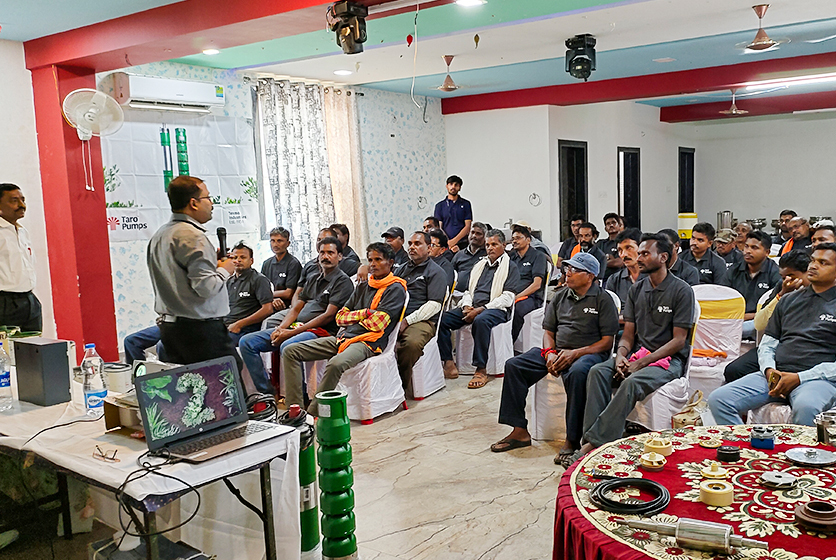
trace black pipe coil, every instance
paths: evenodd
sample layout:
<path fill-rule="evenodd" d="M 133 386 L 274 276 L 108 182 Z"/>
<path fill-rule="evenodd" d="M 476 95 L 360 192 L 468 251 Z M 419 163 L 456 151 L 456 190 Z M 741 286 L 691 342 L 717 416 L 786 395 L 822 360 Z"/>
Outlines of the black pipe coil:
<path fill-rule="evenodd" d="M 601 509 L 617 514 L 646 516 L 655 514 L 665 509 L 670 502 L 670 493 L 664 486 L 657 482 L 641 478 L 622 478 L 603 481 L 596 485 L 590 495 L 591 500 Z M 628 487 L 633 487 L 654 494 L 654 498 L 646 502 L 634 503 L 624 503 L 605 497 L 608 493 L 614 490 Z"/>

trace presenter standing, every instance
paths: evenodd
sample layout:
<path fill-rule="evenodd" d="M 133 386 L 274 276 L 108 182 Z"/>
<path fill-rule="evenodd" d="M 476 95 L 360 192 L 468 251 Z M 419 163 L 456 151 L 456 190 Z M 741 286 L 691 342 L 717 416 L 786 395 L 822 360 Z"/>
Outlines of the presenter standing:
<path fill-rule="evenodd" d="M 155 294 L 155 308 L 161 333 L 161 339 L 170 360 L 176 363 L 187 364 L 225 356 L 233 356 L 241 369 L 242 363 L 231 341 L 223 319 L 229 312 L 229 300 L 225 283 L 234 270 L 234 262 L 225 255 L 217 255 L 213 245 L 207 236 L 203 225 L 212 219 L 213 204 L 208 189 L 200 178 L 180 175 L 169 183 L 168 196 L 172 212 L 171 219 L 154 234 L 148 246 L 147 262 Z"/>
<path fill-rule="evenodd" d="M 24 217 L 26 209 L 25 198 L 17 185 L 6 183 L 0 183 L 0 238 L 0 324 L 19 327 L 23 331 L 42 331 L 42 315 L 41 304 L 33 292 L 36 280 L 33 253 L 28 232 L 18 221 Z"/>

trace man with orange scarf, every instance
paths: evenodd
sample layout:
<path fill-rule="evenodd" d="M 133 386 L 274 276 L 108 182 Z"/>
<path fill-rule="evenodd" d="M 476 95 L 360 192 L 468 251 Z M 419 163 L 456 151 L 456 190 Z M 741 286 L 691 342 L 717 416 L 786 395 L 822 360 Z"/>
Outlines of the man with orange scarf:
<path fill-rule="evenodd" d="M 406 282 L 401 278 L 394 276 L 391 272 L 394 261 L 394 252 L 388 244 L 377 242 L 368 246 L 367 251 L 369 274 L 368 283 L 359 283 L 346 305 L 337 312 L 336 321 L 340 329 L 336 335 L 292 344 L 286 347 L 281 356 L 283 372 L 290 379 L 302 378 L 304 361 L 328 360 L 323 378 L 317 388 L 318 392 L 333 390 L 345 371 L 372 356 L 382 352 L 401 319 L 406 296 Z M 318 417 L 318 403 L 315 398 L 307 409 L 310 414 Z"/>

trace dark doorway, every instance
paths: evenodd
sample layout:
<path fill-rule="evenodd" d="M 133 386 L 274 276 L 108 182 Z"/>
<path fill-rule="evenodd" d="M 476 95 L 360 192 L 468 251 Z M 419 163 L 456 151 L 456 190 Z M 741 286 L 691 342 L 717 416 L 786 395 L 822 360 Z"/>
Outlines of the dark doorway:
<path fill-rule="evenodd" d="M 619 213 L 624 217 L 625 227 L 632 227 L 641 228 L 640 197 L 640 148 L 618 147 L 618 181 L 619 203 Z"/>
<path fill-rule="evenodd" d="M 694 213 L 694 177 L 695 149 L 683 147 L 679 147 L 679 161 L 678 168 L 679 172 L 678 191 L 678 213 Z"/>
<path fill-rule="evenodd" d="M 571 238 L 570 217 L 575 214 L 581 214 L 587 218 L 588 199 L 587 146 L 587 142 L 559 140 L 559 193 L 560 207 L 561 239 Z"/>

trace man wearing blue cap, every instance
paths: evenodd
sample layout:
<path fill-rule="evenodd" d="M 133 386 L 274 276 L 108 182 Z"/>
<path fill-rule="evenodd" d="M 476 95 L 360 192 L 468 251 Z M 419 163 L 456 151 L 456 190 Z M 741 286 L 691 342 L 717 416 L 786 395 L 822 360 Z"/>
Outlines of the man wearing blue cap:
<path fill-rule="evenodd" d="M 554 462 L 562 464 L 580 447 L 586 395 L 586 378 L 591 367 L 607 359 L 612 351 L 614 338 L 619 328 L 618 311 L 612 298 L 596 281 L 601 268 L 599 261 L 590 253 L 579 253 L 561 264 L 567 283 L 555 295 L 547 307 L 543 323 L 544 332 L 543 348 L 534 348 L 506 362 L 499 417 L 499 423 L 511 426 L 513 430 L 508 436 L 491 446 L 491 451 L 500 452 L 530 445 L 531 440 L 525 415 L 526 398 L 529 388 L 548 374 L 562 377 L 567 394 L 566 417 L 567 440 Z"/>

